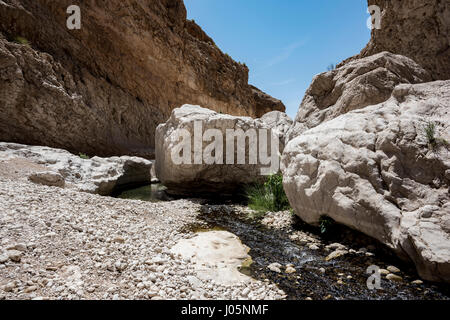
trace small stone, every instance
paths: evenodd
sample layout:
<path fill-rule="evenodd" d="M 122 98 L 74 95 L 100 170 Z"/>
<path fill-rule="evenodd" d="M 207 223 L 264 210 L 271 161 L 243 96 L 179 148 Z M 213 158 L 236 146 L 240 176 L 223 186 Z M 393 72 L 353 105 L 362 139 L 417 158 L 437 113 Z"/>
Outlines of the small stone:
<path fill-rule="evenodd" d="M 336 250 L 327 256 L 325 260 L 328 261 L 332 260 L 347 254 L 349 252 L 346 250 L 342 250 L 338 249 Z"/>
<path fill-rule="evenodd" d="M 9 259 L 9 258 L 6 254 L 2 254 L 1 256 L 0 254 L 0 264 L 7 262 Z"/>
<path fill-rule="evenodd" d="M 382 275 L 388 275 L 390 272 L 388 270 L 384 269 L 379 269 L 379 273 Z"/>
<path fill-rule="evenodd" d="M 113 242 L 118 243 L 125 243 L 125 239 L 123 237 L 117 236 L 119 237 L 115 237 L 113 240 Z"/>
<path fill-rule="evenodd" d="M 250 290 L 248 287 L 246 288 L 242 291 L 242 295 L 243 297 L 247 297 L 250 292 Z"/>
<path fill-rule="evenodd" d="M 400 269 L 394 266 L 388 266 L 386 269 L 392 273 L 400 273 Z"/>
<path fill-rule="evenodd" d="M 319 271 L 323 274 L 325 274 L 326 271 L 325 268 L 320 268 Z"/>
<path fill-rule="evenodd" d="M 281 273 L 281 264 L 277 263 L 274 263 L 270 264 L 267 268 L 272 271 L 277 273 Z"/>
<path fill-rule="evenodd" d="M 291 274 L 296 272 L 296 269 L 292 267 L 287 267 L 285 271 L 287 274 Z"/>
<path fill-rule="evenodd" d="M 15 287 L 16 289 L 16 286 L 14 282 L 10 282 L 8 283 L 2 287 L 3 291 L 7 292 L 11 292 Z"/>
<path fill-rule="evenodd" d="M 26 293 L 30 293 L 35 291 L 39 288 L 36 286 L 30 286 L 26 288 L 25 288 L 23 292 Z"/>
<path fill-rule="evenodd" d="M 392 274 L 388 274 L 386 277 L 386 279 L 393 281 L 403 281 L 403 278 L 397 275 L 390 273 Z"/>
<path fill-rule="evenodd" d="M 318 246 L 314 244 L 311 244 L 307 247 L 311 250 L 319 250 L 319 247 Z"/>
<path fill-rule="evenodd" d="M 16 262 L 20 262 L 23 254 L 21 251 L 13 250 L 9 251 L 8 250 L 7 254 L 10 260 Z"/>
<path fill-rule="evenodd" d="M 314 300 L 310 297 L 308 297 L 306 298 L 304 299 L 310 301 Z"/>
<path fill-rule="evenodd" d="M 410 283 L 417 285 L 422 285 L 423 283 L 423 281 L 421 280 L 415 280 Z"/>
<path fill-rule="evenodd" d="M 21 243 L 17 244 L 15 244 L 7 247 L 6 250 L 11 251 L 11 250 L 15 250 L 23 252 L 27 251 L 27 246 L 25 244 Z"/>

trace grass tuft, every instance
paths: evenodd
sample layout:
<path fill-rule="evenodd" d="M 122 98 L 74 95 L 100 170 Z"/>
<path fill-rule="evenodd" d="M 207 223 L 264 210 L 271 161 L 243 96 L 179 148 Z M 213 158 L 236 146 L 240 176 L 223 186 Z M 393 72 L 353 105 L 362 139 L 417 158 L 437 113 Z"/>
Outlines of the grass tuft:
<path fill-rule="evenodd" d="M 268 177 L 266 182 L 263 184 L 259 184 L 251 186 L 246 190 L 246 194 L 248 199 L 248 204 L 251 209 L 256 211 L 260 213 L 275 212 L 286 210 L 290 208 L 289 202 L 283 188 L 282 175 L 280 174 L 276 174 Z"/>

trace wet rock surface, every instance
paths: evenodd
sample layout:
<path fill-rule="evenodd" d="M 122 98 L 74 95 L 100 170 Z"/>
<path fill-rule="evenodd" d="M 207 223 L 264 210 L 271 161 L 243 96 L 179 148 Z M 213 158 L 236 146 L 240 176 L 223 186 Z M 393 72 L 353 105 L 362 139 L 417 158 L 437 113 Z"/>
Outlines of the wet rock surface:
<path fill-rule="evenodd" d="M 241 271 L 259 280 L 277 284 L 286 294 L 287 299 L 327 300 L 360 299 L 382 300 L 387 299 L 450 299 L 450 287 L 420 281 L 413 267 L 406 265 L 392 254 L 385 246 L 361 234 L 336 224 L 326 235 L 321 235 L 319 230 L 302 222 L 290 212 L 270 213 L 262 219 L 249 218 L 249 209 L 241 206 L 227 205 L 234 208 L 233 213 L 224 215 L 224 210 L 215 210 L 198 217 L 203 221 L 203 227 L 222 228 L 237 235 L 244 244 L 250 248 L 249 254 L 252 258 L 253 264 Z M 371 274 L 366 270 L 373 265 L 383 268 L 392 268 L 394 264 L 402 267 L 400 272 L 381 274 L 381 290 L 370 290 L 367 285 L 367 281 Z M 327 260 L 328 255 L 343 248 L 349 250 L 347 254 Z M 318 250 L 310 250 L 309 245 L 317 246 Z"/>

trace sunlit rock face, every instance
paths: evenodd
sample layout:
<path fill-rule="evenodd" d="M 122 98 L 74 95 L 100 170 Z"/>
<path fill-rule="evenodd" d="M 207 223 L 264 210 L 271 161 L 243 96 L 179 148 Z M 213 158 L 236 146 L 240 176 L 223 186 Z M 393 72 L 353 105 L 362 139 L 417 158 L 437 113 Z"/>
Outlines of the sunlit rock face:
<path fill-rule="evenodd" d="M 227 114 L 257 117 L 272 110 L 284 110 L 284 104 L 248 84 L 248 68 L 222 52 L 195 22 L 186 20 L 186 9 L 182 0 L 163 0 L 141 1 L 134 0 L 90 1 L 78 2 L 81 12 L 81 30 L 67 29 L 67 8 L 75 3 L 69 0 L 56 1 L 40 0 L 6 0 L 0 2 L 0 58 L 2 69 L 0 77 L 0 140 L 27 144 L 46 145 L 97 156 L 132 155 L 153 159 L 155 130 L 158 124 L 166 121 L 173 109 L 187 103 L 199 104 Z"/>
<path fill-rule="evenodd" d="M 284 189 L 295 212 L 301 219 L 311 224 L 318 224 L 323 215 L 377 239 L 391 248 L 401 257 L 413 261 L 420 275 L 427 280 L 450 282 L 450 154 L 448 150 L 450 138 L 450 81 L 437 81 L 414 85 L 404 84 L 397 86 L 388 100 L 382 103 L 352 111 L 305 131 L 299 136 L 289 142 L 284 151 L 281 166 L 283 174 Z"/>
<path fill-rule="evenodd" d="M 409 58 L 387 52 L 382 52 L 369 57 L 352 60 L 336 69 L 315 76 L 303 99 L 295 119 L 294 124 L 287 133 L 287 140 L 294 138 L 306 130 L 353 110 L 359 109 L 386 101 L 391 95 L 396 85 L 403 83 L 411 84 L 431 81 L 432 77 L 426 70 Z"/>
<path fill-rule="evenodd" d="M 156 131 L 156 158 L 155 169 L 158 179 L 168 188 L 168 192 L 179 195 L 199 195 L 204 196 L 241 195 L 242 188 L 249 184 L 265 181 L 267 174 L 279 172 L 279 159 L 282 151 L 284 138 L 283 130 L 288 122 L 284 116 L 276 115 L 255 119 L 248 117 L 241 117 L 218 113 L 212 110 L 192 105 L 185 105 L 172 111 L 172 115 L 166 123 L 159 125 Z M 229 138 L 229 131 L 235 132 L 237 136 Z M 189 148 L 181 148 L 187 140 Z M 195 150 L 196 140 L 201 148 Z M 261 146 L 266 138 L 265 151 Z M 267 163 L 262 157 L 267 157 Z M 215 136 L 206 136 L 213 133 Z"/>
<path fill-rule="evenodd" d="M 412 59 L 428 71 L 430 72 L 434 80 L 443 80 L 450 79 L 450 6 L 448 1 L 438 0 L 368 0 L 368 6 L 377 5 L 381 10 L 380 28 L 372 30 L 371 40 L 365 48 L 355 58 L 367 57 L 380 52 L 385 51 L 406 56 Z"/>

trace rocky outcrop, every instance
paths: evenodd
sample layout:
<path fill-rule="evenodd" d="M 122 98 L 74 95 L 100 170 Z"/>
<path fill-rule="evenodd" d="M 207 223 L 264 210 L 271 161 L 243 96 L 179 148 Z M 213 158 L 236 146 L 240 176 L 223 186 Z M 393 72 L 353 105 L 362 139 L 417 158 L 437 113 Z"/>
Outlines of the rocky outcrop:
<path fill-rule="evenodd" d="M 272 165 L 275 172 L 278 171 L 280 136 L 275 122 L 269 125 L 258 119 L 221 114 L 211 110 L 191 105 L 184 105 L 183 107 L 175 109 L 167 122 L 158 126 L 156 133 L 156 174 L 160 181 L 168 188 L 169 192 L 182 195 L 187 194 L 200 194 L 204 196 L 216 196 L 226 194 L 230 195 L 236 192 L 244 185 L 264 180 L 263 173 L 268 174 Z M 234 138 L 233 146 L 227 142 L 227 133 L 228 129 L 238 134 L 238 130 L 242 130 L 242 138 L 246 132 L 252 131 L 256 136 L 247 135 L 244 143 L 239 144 L 239 138 Z M 258 152 L 258 145 L 260 141 L 260 135 L 264 135 L 268 139 L 267 150 L 263 154 L 268 156 L 270 163 L 263 163 Z M 241 152 L 245 154 L 242 163 L 237 163 Z M 206 129 L 212 129 L 210 137 L 205 135 Z M 181 148 L 185 140 L 187 148 Z M 199 141 L 197 150 L 194 140 Z M 276 143 L 271 144 L 272 136 Z M 228 156 L 227 147 L 231 150 Z M 280 117 L 281 121 L 285 121 L 284 117 Z M 275 152 L 271 150 L 273 145 Z"/>
<path fill-rule="evenodd" d="M 151 174 L 152 162 L 141 158 L 127 156 L 106 158 L 94 157 L 90 159 L 85 159 L 63 150 L 46 147 L 32 146 L 0 142 L 0 175 L 4 174 L 10 178 L 20 178 L 27 174 L 29 180 L 36 183 L 54 186 L 73 188 L 80 191 L 104 195 L 109 195 L 127 186 L 151 184 Z"/>
<path fill-rule="evenodd" d="M 227 231 L 209 231 L 197 233 L 194 237 L 187 239 L 182 239 L 174 246 L 169 250 L 174 254 L 189 260 L 192 264 L 198 278 L 203 281 L 213 280 L 217 283 L 228 285 L 235 285 L 241 283 L 251 284 L 254 280 L 250 277 L 240 272 L 239 269 L 243 264 L 252 260 L 249 254 L 250 248 L 244 245 L 237 236 Z M 197 283 L 191 280 L 193 286 L 195 287 Z"/>
<path fill-rule="evenodd" d="M 88 1 L 77 3 L 81 10 L 81 30 L 70 30 L 66 27 L 67 9 L 73 1 L 23 0 L 5 0 L 0 2 L 0 104 L 2 108 L 0 115 L 0 140 L 64 148 L 74 153 L 82 152 L 91 155 L 105 156 L 126 154 L 154 158 L 154 133 L 157 125 L 166 121 L 173 109 L 185 103 L 192 103 L 210 107 L 224 113 L 257 117 L 271 110 L 285 110 L 281 102 L 266 95 L 248 84 L 248 67 L 234 61 L 220 50 L 195 22 L 186 20 L 186 11 L 182 0 L 126 1 Z"/>
<path fill-rule="evenodd" d="M 435 80 L 441 80 L 450 79 L 450 5 L 449 1 L 439 0 L 368 0 L 368 5 L 376 5 L 380 7 L 381 11 L 381 29 L 373 29 L 371 39 L 368 44 L 356 58 L 365 57 L 384 51 L 388 51 L 394 53 L 406 56 L 412 59 L 429 71 Z"/>
<path fill-rule="evenodd" d="M 391 248 L 402 257 L 412 260 L 423 279 L 450 282 L 450 155 L 449 151 L 450 131 L 450 80 L 415 85 L 403 84 L 396 87 L 391 98 L 383 103 L 352 111 L 304 132 L 287 145 L 282 158 L 282 167 L 285 191 L 296 214 L 309 224 L 318 224 L 321 216 L 326 216 L 377 239 Z"/>
<path fill-rule="evenodd" d="M 429 73 L 416 63 L 407 57 L 392 54 L 388 52 L 384 52 L 365 58 L 354 60 L 336 69 L 315 76 L 305 95 L 297 114 L 294 126 L 289 130 L 288 140 L 297 136 L 306 130 L 353 110 L 380 103 L 386 101 L 390 96 L 396 85 L 403 83 L 408 83 L 412 84 L 426 82 L 432 79 Z"/>

